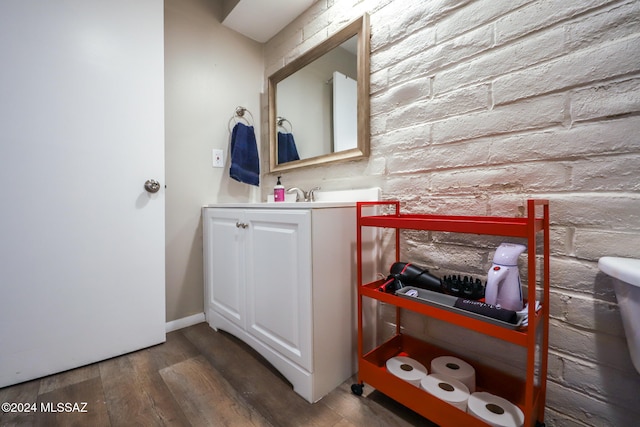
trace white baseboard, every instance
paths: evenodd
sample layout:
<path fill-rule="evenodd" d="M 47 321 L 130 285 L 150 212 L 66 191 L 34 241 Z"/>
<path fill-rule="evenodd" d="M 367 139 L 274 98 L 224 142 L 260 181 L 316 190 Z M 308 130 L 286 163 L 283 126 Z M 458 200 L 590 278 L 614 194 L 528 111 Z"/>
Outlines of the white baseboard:
<path fill-rule="evenodd" d="M 174 331 L 194 325 L 205 321 L 205 315 L 203 311 L 202 313 L 198 313 L 193 315 L 178 319 L 172 321 L 166 322 L 166 333 Z"/>

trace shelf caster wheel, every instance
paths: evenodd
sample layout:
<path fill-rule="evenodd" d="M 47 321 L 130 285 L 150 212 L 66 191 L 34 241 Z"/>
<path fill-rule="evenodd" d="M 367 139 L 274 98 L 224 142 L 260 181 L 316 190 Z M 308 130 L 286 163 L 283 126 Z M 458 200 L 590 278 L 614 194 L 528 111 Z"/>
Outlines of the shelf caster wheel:
<path fill-rule="evenodd" d="M 545 423 L 543 422 L 536 421 L 536 422 L 535 426 L 538 427 L 545 427 Z"/>
<path fill-rule="evenodd" d="M 362 396 L 364 387 L 364 384 L 360 384 L 356 383 L 351 385 L 351 389 L 352 393 L 358 396 Z"/>

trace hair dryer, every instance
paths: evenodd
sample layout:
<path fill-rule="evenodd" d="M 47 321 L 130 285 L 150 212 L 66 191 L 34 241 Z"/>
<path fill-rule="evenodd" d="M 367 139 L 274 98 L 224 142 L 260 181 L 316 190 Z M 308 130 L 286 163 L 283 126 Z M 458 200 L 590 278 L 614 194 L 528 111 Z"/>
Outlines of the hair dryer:
<path fill-rule="evenodd" d="M 391 266 L 389 275 L 386 282 L 379 288 L 380 291 L 392 293 L 400 289 L 405 286 L 412 286 L 438 292 L 442 292 L 441 281 L 438 277 L 431 275 L 428 270 L 414 265 L 410 263 L 396 262 Z"/>

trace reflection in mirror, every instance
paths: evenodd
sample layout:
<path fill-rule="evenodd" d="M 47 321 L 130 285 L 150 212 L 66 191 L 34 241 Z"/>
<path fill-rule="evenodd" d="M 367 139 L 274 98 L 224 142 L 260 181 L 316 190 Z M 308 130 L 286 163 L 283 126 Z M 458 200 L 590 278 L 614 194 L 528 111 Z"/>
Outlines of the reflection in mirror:
<path fill-rule="evenodd" d="M 271 172 L 339 160 L 352 159 L 367 156 L 369 148 L 369 42 L 368 19 L 365 15 L 269 77 L 270 168 Z"/>
<path fill-rule="evenodd" d="M 283 120 L 277 120 L 278 164 L 294 160 L 305 159 L 357 147 L 357 58 L 356 51 L 357 37 L 354 36 L 346 42 L 309 64 L 277 84 L 276 98 L 277 114 Z M 295 133 L 292 131 L 295 123 Z"/>

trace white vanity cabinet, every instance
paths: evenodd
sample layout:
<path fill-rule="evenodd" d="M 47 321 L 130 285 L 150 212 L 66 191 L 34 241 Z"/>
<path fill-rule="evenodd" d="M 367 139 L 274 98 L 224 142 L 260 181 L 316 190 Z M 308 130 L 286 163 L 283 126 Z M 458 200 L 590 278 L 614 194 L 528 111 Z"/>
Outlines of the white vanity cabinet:
<path fill-rule="evenodd" d="M 355 297 L 356 265 L 355 259 L 356 221 L 355 206 L 343 206 L 317 208 L 273 207 L 259 206 L 218 205 L 203 208 L 206 318 L 211 327 L 229 332 L 253 347 L 272 364 L 293 384 L 294 390 L 309 402 L 315 402 L 346 380 L 356 371 L 356 301 Z"/>

